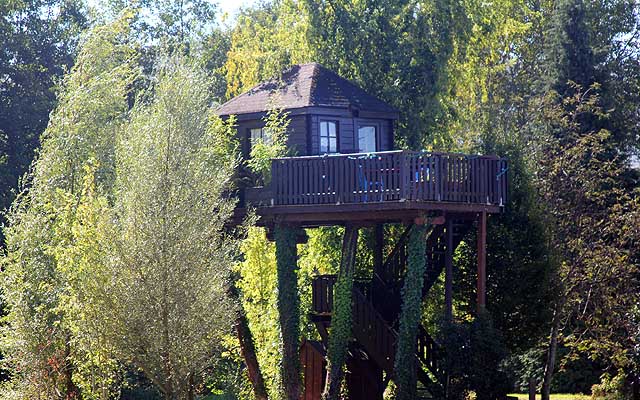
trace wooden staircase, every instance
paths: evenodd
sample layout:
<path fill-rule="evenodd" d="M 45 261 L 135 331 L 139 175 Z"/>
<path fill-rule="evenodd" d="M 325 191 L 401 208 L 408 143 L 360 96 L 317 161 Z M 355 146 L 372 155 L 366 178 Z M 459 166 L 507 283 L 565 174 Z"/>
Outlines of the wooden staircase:
<path fill-rule="evenodd" d="M 352 333 L 356 342 L 379 367 L 385 372 L 387 377 L 393 379 L 394 371 L 395 348 L 397 341 L 397 331 L 402 304 L 401 292 L 407 263 L 407 244 L 411 226 L 408 226 L 400 237 L 396 245 L 383 264 L 379 271 L 375 271 L 371 282 L 365 285 L 355 284 L 353 292 L 352 316 L 353 320 Z M 421 325 L 418 333 L 416 357 L 418 385 L 423 398 L 444 398 L 447 377 L 443 367 L 442 352 L 437 344 Z M 311 316 L 326 346 L 328 338 L 328 333 L 333 305 L 333 289 L 336 279 L 336 275 L 320 275 L 312 281 L 313 311 Z M 445 229 L 443 225 L 437 225 L 428 236 L 426 254 L 427 267 L 424 278 L 423 297 L 427 295 L 444 269 L 446 244 Z M 453 248 L 457 247 L 469 226 L 454 222 Z"/>

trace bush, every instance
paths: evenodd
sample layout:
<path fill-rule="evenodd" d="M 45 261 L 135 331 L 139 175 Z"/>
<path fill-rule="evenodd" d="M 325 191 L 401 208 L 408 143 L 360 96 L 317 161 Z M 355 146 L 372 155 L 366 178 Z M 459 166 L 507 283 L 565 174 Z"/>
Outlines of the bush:
<path fill-rule="evenodd" d="M 494 327 L 489 313 L 485 311 L 479 313 L 471 327 L 470 338 L 470 343 L 471 357 L 469 365 L 470 371 L 470 378 L 469 383 L 472 390 L 476 392 L 476 400 L 494 400 L 498 398 L 504 398 L 510 390 L 507 374 L 503 371 L 502 364 L 508 353 L 504 344 L 501 333 Z"/>

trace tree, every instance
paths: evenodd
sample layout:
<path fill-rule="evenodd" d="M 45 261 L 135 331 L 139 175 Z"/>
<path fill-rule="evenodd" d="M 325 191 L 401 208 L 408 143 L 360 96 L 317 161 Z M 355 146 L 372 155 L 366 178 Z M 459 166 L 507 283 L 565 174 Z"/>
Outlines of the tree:
<path fill-rule="evenodd" d="M 7 210 L 19 189 L 19 180 L 28 171 L 39 143 L 40 136 L 47 126 L 49 115 L 56 105 L 56 85 L 65 72 L 72 66 L 80 33 L 88 25 L 82 3 L 59 0 L 30 0 L 15 2 L 3 2 L 0 6 L 0 42 L 3 48 L 0 57 L 0 136 L 6 139 L 0 149 L 0 179 L 0 210 Z M 4 246 L 4 236 L 0 232 L 0 246 Z M 3 213 L 0 222 L 5 222 Z"/>
<path fill-rule="evenodd" d="M 304 10 L 300 2 L 289 0 L 282 0 L 271 3 L 265 3 L 254 8 L 243 10 L 237 18 L 236 25 L 231 33 L 231 44 L 225 66 L 227 86 L 227 97 L 232 97 L 245 91 L 262 81 L 279 75 L 286 67 L 295 64 L 312 61 L 307 35 L 308 25 L 308 15 Z"/>
<path fill-rule="evenodd" d="M 158 386 L 166 399 L 193 399 L 204 372 L 211 366 L 219 351 L 222 337 L 230 332 L 235 305 L 228 296 L 230 269 L 236 248 L 234 239 L 225 233 L 225 226 L 236 203 L 225 195 L 236 164 L 234 155 L 222 156 L 218 149 L 219 139 L 216 132 L 210 129 L 208 82 L 204 73 L 181 60 L 169 58 L 159 73 L 150 104 L 137 104 L 118 146 L 113 235 L 109 241 L 105 269 L 109 277 L 108 290 L 111 308 L 105 311 L 103 322 L 117 350 L 123 358 L 139 368 Z"/>
<path fill-rule="evenodd" d="M 539 123 L 545 127 L 538 151 L 539 165 L 537 186 L 548 210 L 552 251 L 559 265 L 555 281 L 556 296 L 543 387 L 543 397 L 548 399 L 555 363 L 558 342 L 562 341 L 597 358 L 608 360 L 611 365 L 620 371 L 633 371 L 634 367 L 628 349 L 635 346 L 633 332 L 632 311 L 638 301 L 638 250 L 631 244 L 637 239 L 639 189 L 627 188 L 623 179 L 625 164 L 611 157 L 615 144 L 609 131 L 603 128 L 586 128 L 583 121 L 595 121 L 594 126 L 605 124 L 608 116 L 600 107 L 596 84 L 586 91 L 574 83 L 573 90 L 575 94 L 559 103 L 554 97 L 540 110 L 545 110 Z"/>
<path fill-rule="evenodd" d="M 115 139 L 126 118 L 130 85 L 137 75 L 135 64 L 135 53 L 128 43 L 131 14 L 127 13 L 111 24 L 95 28 L 91 31 L 82 45 L 74 68 L 64 80 L 56 109 L 42 138 L 42 148 L 23 189 L 9 213 L 9 225 L 6 229 L 7 249 L 3 262 L 2 291 L 8 308 L 7 329 L 3 331 L 3 351 L 13 372 L 11 386 L 19 398 L 71 398 L 78 395 L 72 328 L 68 323 L 68 285 L 66 272 L 59 259 L 60 255 L 73 244 L 72 228 L 76 211 L 81 197 L 86 164 L 93 159 L 100 165 L 94 178 L 101 194 L 107 195 L 113 186 L 115 171 Z"/>
<path fill-rule="evenodd" d="M 309 22 L 308 35 L 314 59 L 347 78 L 356 82 L 369 92 L 380 97 L 402 111 L 396 136 L 397 143 L 406 148 L 419 149 L 435 145 L 441 148 L 448 139 L 442 137 L 440 130 L 446 125 L 449 111 L 442 107 L 442 99 L 448 85 L 447 66 L 453 50 L 453 39 L 465 14 L 461 9 L 460 3 L 453 1 L 414 0 L 410 1 L 360 1 L 342 0 L 338 1 L 304 0 L 304 5 Z"/>

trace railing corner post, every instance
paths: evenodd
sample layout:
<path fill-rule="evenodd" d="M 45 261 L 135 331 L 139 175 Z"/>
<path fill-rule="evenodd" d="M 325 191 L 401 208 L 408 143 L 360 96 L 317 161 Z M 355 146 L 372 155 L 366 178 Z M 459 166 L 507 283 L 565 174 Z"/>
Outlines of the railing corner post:
<path fill-rule="evenodd" d="M 400 201 L 406 201 L 408 197 L 407 188 L 408 190 L 408 172 L 406 156 L 406 151 L 402 151 L 400 158 L 401 181 L 400 182 Z"/>

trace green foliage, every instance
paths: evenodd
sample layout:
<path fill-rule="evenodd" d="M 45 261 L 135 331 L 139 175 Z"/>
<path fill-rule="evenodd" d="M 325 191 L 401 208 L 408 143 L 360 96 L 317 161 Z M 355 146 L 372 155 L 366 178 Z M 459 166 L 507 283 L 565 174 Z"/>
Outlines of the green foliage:
<path fill-rule="evenodd" d="M 227 295 L 230 267 L 236 248 L 234 240 L 225 233 L 224 227 L 236 203 L 225 196 L 235 167 L 233 154 L 221 158 L 216 135 L 212 135 L 209 116 L 209 98 L 207 77 L 202 71 L 178 59 L 168 59 L 159 72 L 151 103 L 136 105 L 118 147 L 116 197 L 113 228 L 116 233 L 107 242 L 109 253 L 105 262 L 112 277 L 108 286 L 111 303 L 111 316 L 103 322 L 114 335 L 112 340 L 122 357 L 141 369 L 149 379 L 157 385 L 166 398 L 188 398 L 202 380 L 202 374 L 220 354 L 222 338 L 230 331 L 235 306 Z"/>
<path fill-rule="evenodd" d="M 623 400 L 632 398 L 633 394 L 629 392 L 625 384 L 625 373 L 622 371 L 617 371 L 617 374 L 613 375 L 609 374 L 604 374 L 600 384 L 593 386 L 592 391 L 593 396 L 599 399 L 608 400 Z"/>
<path fill-rule="evenodd" d="M 19 398 L 31 398 L 41 395 L 57 398 L 74 395 L 87 377 L 81 373 L 73 374 L 74 364 L 83 369 L 83 362 L 88 356 L 76 352 L 75 342 L 71 340 L 74 328 L 71 322 L 73 305 L 66 300 L 74 297 L 67 276 L 69 271 L 65 255 L 74 244 L 76 214 L 84 211 L 78 208 L 80 202 L 87 163 L 96 159 L 95 182 L 100 194 L 107 194 L 113 185 L 115 140 L 126 118 L 128 87 L 137 74 L 132 62 L 136 55 L 127 43 L 130 15 L 126 15 L 110 25 L 94 29 L 87 37 L 79 53 L 76 65 L 64 81 L 58 105 L 42 138 L 42 150 L 29 178 L 31 186 L 20 195 L 8 216 L 9 226 L 5 231 L 7 239 L 7 252 L 3 262 L 4 277 L 2 284 L 4 299 L 8 307 L 2 344 L 7 363 L 14 372 L 12 386 Z"/>
<path fill-rule="evenodd" d="M 340 1 L 306 0 L 304 4 L 306 9 L 305 15 L 309 18 L 309 39 L 314 59 L 360 85 L 372 94 L 379 96 L 402 111 L 397 132 L 397 143 L 406 148 L 421 149 L 434 144 L 440 149 L 448 138 L 442 138 L 441 131 L 448 119 L 447 112 L 442 102 L 447 85 L 447 64 L 453 50 L 452 40 L 460 22 L 465 19 L 459 3 L 452 1 L 393 1 Z"/>
<path fill-rule="evenodd" d="M 278 109 L 273 109 L 268 112 L 265 118 L 265 139 L 251 144 L 250 158 L 245 163 L 251 171 L 258 176 L 259 183 L 266 184 L 270 182 L 271 176 L 271 159 L 285 156 L 288 150 L 286 144 L 287 139 L 286 134 L 290 121 L 288 117 L 289 113 Z"/>
<path fill-rule="evenodd" d="M 505 397 L 509 390 L 508 382 L 506 374 L 502 371 L 501 364 L 507 354 L 500 332 L 493 327 L 490 314 L 483 310 L 479 312 L 471 327 L 470 338 L 471 359 L 469 361 L 469 381 L 470 387 L 476 394 L 477 400 L 491 400 Z"/>
<path fill-rule="evenodd" d="M 235 26 L 231 34 L 231 44 L 225 65 L 227 86 L 227 97 L 233 97 L 245 91 L 262 81 L 278 75 L 289 65 L 312 61 L 310 45 L 307 39 L 307 32 L 309 28 L 308 17 L 301 2 L 292 0 L 281 0 L 270 3 L 264 3 L 254 8 L 243 10 L 237 18 Z"/>
<path fill-rule="evenodd" d="M 586 20 L 586 6 L 582 0 L 562 0 L 555 3 L 549 22 L 549 26 L 545 35 L 545 73 L 543 77 L 545 86 L 558 92 L 561 96 L 570 95 L 575 87 L 568 84 L 570 80 L 583 87 L 589 87 L 595 82 L 602 81 L 596 75 L 595 62 L 590 37 L 591 33 Z"/>
<path fill-rule="evenodd" d="M 575 85 L 576 94 L 558 103 L 553 99 L 542 109 L 547 130 L 538 152 L 540 165 L 537 186 L 548 210 L 549 222 L 554 227 L 550 233 L 552 248 L 560 263 L 558 271 L 559 298 L 566 302 L 563 311 L 565 317 L 576 316 L 581 324 L 572 324 L 576 329 L 575 334 L 569 333 L 565 339 L 579 350 L 603 357 L 618 366 L 628 365 L 627 349 L 633 347 L 633 337 L 629 329 L 633 324 L 629 321 L 632 304 L 637 304 L 635 250 L 628 242 L 637 237 L 637 212 L 638 192 L 627 188 L 622 178 L 625 166 L 615 155 L 611 133 L 605 129 L 590 129 L 589 126 L 603 125 L 608 117 L 599 106 L 598 86 L 594 86 L 587 92 Z M 583 322 L 588 328 L 586 334 L 577 334 Z M 608 282 L 594 287 L 592 282 Z M 589 121 L 586 127 L 583 121 Z"/>
<path fill-rule="evenodd" d="M 188 52 L 190 47 L 198 44 L 199 39 L 208 34 L 212 26 L 212 21 L 215 17 L 215 5 L 205 0 L 189 0 L 185 1 L 167 0 L 144 0 L 133 2 L 126 0 L 98 0 L 93 4 L 98 7 L 95 11 L 99 20 L 117 15 L 127 8 L 136 7 L 141 11 L 137 16 L 134 27 L 137 35 L 141 43 L 151 44 L 151 48 L 158 46 L 174 51 Z"/>
<path fill-rule="evenodd" d="M 56 105 L 56 94 L 60 80 L 72 65 L 81 31 L 88 26 L 82 3 L 62 0 L 27 0 L 25 1 L 3 1 L 0 5 L 0 41 L 2 48 L 0 57 L 0 210 L 7 210 L 19 189 L 19 180 L 28 170 L 40 142 L 39 137 L 47 126 L 49 115 Z M 0 231 L 0 246 L 4 247 L 4 235 Z M 4 214 L 0 212 L 0 223 L 6 222 Z"/>
<path fill-rule="evenodd" d="M 398 332 L 398 338 L 394 365 L 395 381 L 397 388 L 396 399 L 412 399 L 416 397 L 416 364 L 415 359 L 418 328 L 420 323 L 421 312 L 423 279 L 426 267 L 426 263 L 424 255 L 426 250 L 426 227 L 423 225 L 414 227 L 410 233 L 408 244 L 408 250 L 407 271 L 404 278 L 404 285 L 402 291 L 403 302 Z"/>
<path fill-rule="evenodd" d="M 241 295 L 242 304 L 246 314 L 256 347 L 259 364 L 267 385 L 270 399 L 281 399 L 281 374 L 282 358 L 280 332 L 280 326 L 278 322 L 277 293 L 277 272 L 275 250 L 275 244 L 268 241 L 264 228 L 249 228 L 247 238 L 242 242 L 241 251 L 244 257 L 238 268 L 241 278 L 238 283 Z"/>

